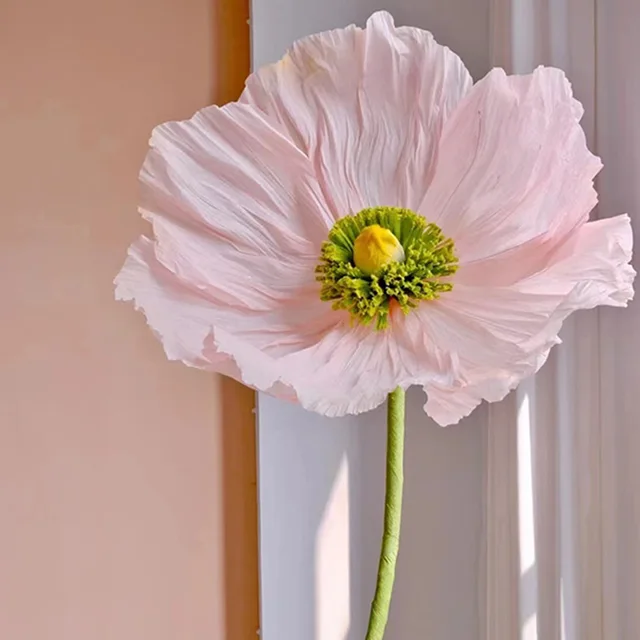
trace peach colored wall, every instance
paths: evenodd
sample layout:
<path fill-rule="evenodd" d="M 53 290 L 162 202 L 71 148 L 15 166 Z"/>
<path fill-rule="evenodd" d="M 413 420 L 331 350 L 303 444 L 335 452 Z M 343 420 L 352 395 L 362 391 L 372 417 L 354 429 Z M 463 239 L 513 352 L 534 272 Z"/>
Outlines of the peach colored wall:
<path fill-rule="evenodd" d="M 233 92 L 247 57 L 243 2 L 216 6 L 212 0 L 1 0 L 0 13 L 0 639 L 13 640 L 244 640 L 240 618 L 251 628 L 256 622 L 253 488 L 252 441 L 251 394 L 229 383 L 166 361 L 143 321 L 130 307 L 114 303 L 111 282 L 124 257 L 126 246 L 144 227 L 136 214 L 136 178 L 151 127 L 164 119 L 188 117 L 196 108 Z M 215 72 L 225 34 L 235 28 L 236 79 Z M 247 603 L 236 613 L 225 592 Z M 223 464 L 225 458 L 237 461 L 235 473 Z M 233 475 L 236 488 L 222 482 Z"/>

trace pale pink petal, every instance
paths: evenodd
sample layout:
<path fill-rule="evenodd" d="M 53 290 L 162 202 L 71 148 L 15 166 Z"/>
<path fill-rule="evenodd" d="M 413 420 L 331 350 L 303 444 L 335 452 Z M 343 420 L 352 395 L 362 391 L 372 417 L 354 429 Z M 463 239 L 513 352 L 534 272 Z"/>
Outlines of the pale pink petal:
<path fill-rule="evenodd" d="M 383 332 L 364 327 L 351 327 L 346 320 L 328 330 L 317 342 L 283 357 L 286 370 L 300 382 L 293 382 L 299 402 L 306 408 L 326 415 L 337 416 L 367 411 L 382 403 L 388 393 L 398 386 L 406 388 L 415 384 L 448 390 L 476 383 L 479 375 L 505 375 L 502 368 L 509 367 L 507 375 L 525 375 L 532 351 L 539 352 L 550 347 L 547 343 L 525 349 L 517 343 L 527 341 L 544 325 L 562 300 L 562 296 L 532 293 L 527 296 L 519 292 L 495 290 L 493 302 L 486 303 L 476 289 L 460 286 L 436 301 L 421 304 L 418 309 L 405 316 L 400 312 L 393 313 L 390 328 Z M 538 307 L 536 312 L 531 311 L 532 304 Z"/>
<path fill-rule="evenodd" d="M 190 121 L 165 123 L 155 129 L 151 138 L 150 149 L 140 174 L 142 197 L 140 211 L 152 220 L 159 216 L 193 226 L 203 233 L 241 252 L 254 255 L 281 256 L 316 255 L 332 224 L 331 215 L 323 198 L 308 158 L 284 136 L 271 126 L 258 110 L 248 105 L 230 104 L 222 108 L 213 106 L 198 112 Z"/>
<path fill-rule="evenodd" d="M 427 400 L 424 406 L 425 411 L 439 426 L 447 426 L 458 422 L 469 415 L 481 403 L 485 396 L 483 394 L 484 390 L 481 385 L 461 385 L 457 387 L 450 387 L 433 384 L 427 384 L 424 389 L 427 394 Z M 486 380 L 487 384 L 501 387 L 504 392 L 495 395 L 494 401 L 502 400 L 510 390 L 509 380 L 501 379 L 501 372 L 496 372 L 494 378 Z"/>
<path fill-rule="evenodd" d="M 310 298 L 303 296 L 282 305 L 273 312 L 257 312 L 239 307 L 224 305 L 201 289 L 193 287 L 161 264 L 155 256 L 153 240 L 142 237 L 129 250 L 127 261 L 116 279 L 116 299 L 133 301 L 138 309 L 143 311 L 153 332 L 162 344 L 168 359 L 181 361 L 190 366 L 227 375 L 249 386 L 291 402 L 298 402 L 293 385 L 304 385 L 305 379 L 296 379 L 296 372 L 283 366 L 282 356 L 314 343 L 321 339 L 340 318 L 336 318 L 316 297 Z M 313 369 L 313 363 L 308 363 L 308 368 Z"/>
<path fill-rule="evenodd" d="M 552 233 L 547 233 L 517 246 L 484 258 L 468 261 L 463 261 L 455 275 L 455 282 L 473 286 L 509 286 L 538 272 L 546 266 L 563 237 Z"/>
<path fill-rule="evenodd" d="M 319 301 L 319 287 L 314 272 L 320 249 L 330 227 L 326 209 L 306 157 L 270 125 L 259 112 L 247 105 L 229 105 L 223 109 L 213 108 L 200 112 L 191 121 L 163 125 L 154 131 L 150 150 L 141 173 L 143 192 L 141 209 L 153 226 L 154 238 L 152 247 L 154 271 L 172 279 L 172 286 L 183 288 L 187 294 L 200 296 L 219 312 L 209 318 L 210 330 L 257 332 L 263 338 L 252 345 L 257 348 L 283 340 L 290 341 L 296 326 L 304 326 L 303 335 L 315 331 L 330 309 Z M 120 278 L 128 279 L 129 296 L 144 308 L 142 296 L 152 303 L 141 282 L 140 300 L 136 293 L 135 274 L 140 278 L 140 262 L 135 249 Z M 180 354 L 181 361 L 200 361 L 203 341 L 196 340 L 193 354 Z"/>
<path fill-rule="evenodd" d="M 454 387 L 435 384 L 430 384 L 424 387 L 428 397 L 424 407 L 427 414 L 440 426 L 447 426 L 458 423 L 462 419 L 470 415 L 475 408 L 484 400 L 490 403 L 501 401 L 514 389 L 519 385 L 523 378 L 537 371 L 546 362 L 549 350 L 535 358 L 525 372 L 515 375 L 503 371 L 485 372 L 484 377 L 475 382 Z"/>
<path fill-rule="evenodd" d="M 312 159 L 319 181 L 336 218 L 366 207 L 387 205 L 415 208 L 420 202 L 430 181 L 443 123 L 471 86 L 471 78 L 459 58 L 447 48 L 437 44 L 430 33 L 413 27 L 395 27 L 389 13 L 377 12 L 369 19 L 365 31 L 353 26 L 311 36 L 298 41 L 280 62 L 262 69 L 249 78 L 241 100 L 259 107 Z"/>
<path fill-rule="evenodd" d="M 536 274 L 522 281 L 519 286 L 522 290 L 531 291 L 564 287 L 568 289 L 573 284 L 562 310 L 568 313 L 575 310 L 593 308 L 600 305 L 617 306 L 625 306 L 633 297 L 633 283 L 635 276 L 635 271 L 631 265 L 633 237 L 629 215 L 621 215 L 587 223 L 564 242 L 550 258 L 548 266 Z"/>
<path fill-rule="evenodd" d="M 551 236 L 558 241 L 586 220 L 597 199 L 592 182 L 602 163 L 587 148 L 583 130 L 579 125 L 582 109 L 572 96 L 570 85 L 560 70 L 541 67 L 529 76 L 506 76 L 502 70 L 496 68 L 474 87 L 445 124 L 435 176 L 419 211 L 429 219 L 440 225 L 446 234 L 454 239 L 462 265 L 497 255 L 501 256 L 536 238 L 543 245 Z M 530 257 L 535 261 L 539 253 L 534 252 Z"/>
<path fill-rule="evenodd" d="M 553 331 L 545 331 L 563 301 L 563 295 L 541 294 L 527 294 L 517 291 L 486 288 L 474 290 L 461 287 L 451 305 L 446 305 L 446 324 L 442 318 L 431 318 L 424 324 L 427 331 L 440 338 L 439 348 L 459 351 L 459 375 L 452 385 L 429 380 L 423 385 L 428 398 L 424 411 L 442 426 L 456 423 L 471 412 L 483 399 L 492 402 L 500 400 L 524 378 L 536 370 L 536 363 L 543 362 L 552 346 L 558 343 L 557 333 L 559 326 Z M 474 337 L 484 333 L 490 334 L 481 342 L 475 342 Z M 490 357 L 486 356 L 489 349 L 492 353 Z"/>
<path fill-rule="evenodd" d="M 434 305 L 445 309 L 451 316 L 445 327 L 456 337 L 450 344 L 450 349 L 460 349 L 460 378 L 451 386 L 437 382 L 424 385 L 429 399 L 424 409 L 441 425 L 454 423 L 472 411 L 483 399 L 492 402 L 501 399 L 525 377 L 537 371 L 545 361 L 551 347 L 559 342 L 558 334 L 565 319 L 575 310 L 592 308 L 600 305 L 625 306 L 632 297 L 635 272 L 629 263 L 631 259 L 632 234 L 628 215 L 583 224 L 553 252 L 542 270 L 509 286 L 482 286 L 456 285 L 453 290 Z M 480 325 L 503 345 L 495 344 L 496 352 L 492 361 L 462 342 L 466 334 L 458 328 L 463 322 Z M 427 304 L 420 311 L 425 319 L 425 330 L 429 331 L 431 325 L 440 326 L 438 318 L 434 318 Z M 439 347 L 446 348 L 445 334 L 439 333 Z"/>
<path fill-rule="evenodd" d="M 192 289 L 202 291 L 204 295 L 223 305 L 241 307 L 248 312 L 271 311 L 290 300 L 304 295 L 313 297 L 316 304 L 320 307 L 319 286 L 315 280 L 314 268 L 317 263 L 317 256 L 309 255 L 290 256 L 285 254 L 278 257 L 240 252 L 232 245 L 191 227 L 182 225 L 168 218 L 154 217 L 153 224 L 155 247 L 155 255 L 159 262 Z"/>
<path fill-rule="evenodd" d="M 305 408 L 331 417 L 365 412 L 383 403 L 388 393 L 399 386 L 405 388 L 429 380 L 443 384 L 453 384 L 457 367 L 456 354 L 439 352 L 426 338 L 417 319 L 399 312 L 394 314 L 390 328 L 382 333 L 369 327 L 353 326 L 347 318 L 327 331 L 321 338 L 307 347 L 284 357 L 282 361 L 286 370 L 290 375 L 299 401 Z"/>
<path fill-rule="evenodd" d="M 453 291 L 446 294 L 438 301 L 421 305 L 416 314 L 429 341 L 443 351 L 457 354 L 458 366 L 455 380 L 450 384 L 443 384 L 437 380 L 424 380 L 423 385 L 429 399 L 424 410 L 441 425 L 455 423 L 465 416 L 483 399 L 494 401 L 501 399 L 512 388 L 511 381 L 521 379 L 531 371 L 531 363 L 557 343 L 557 334 L 542 335 L 542 331 L 563 301 L 564 296 L 553 292 L 525 293 L 507 288 L 475 288 L 456 284 Z M 531 336 L 539 337 L 537 343 Z"/>
<path fill-rule="evenodd" d="M 427 401 L 424 406 L 426 412 L 438 425 L 447 426 L 458 422 L 469 415 L 483 400 L 491 403 L 501 401 L 527 377 L 538 371 L 545 363 L 550 352 L 550 347 L 531 357 L 526 363 L 519 363 L 517 373 L 501 370 L 477 372 L 474 380 L 465 383 L 454 385 L 444 385 L 436 383 L 425 385 L 424 389 L 427 394 Z"/>
<path fill-rule="evenodd" d="M 277 383 L 277 372 L 271 358 L 258 349 L 246 343 L 238 350 L 238 342 L 222 328 L 215 325 L 225 323 L 225 314 L 219 305 L 209 301 L 196 290 L 191 291 L 172 273 L 167 270 L 156 259 L 152 240 L 142 238 L 130 248 L 126 263 L 116 279 L 116 299 L 134 301 L 137 308 L 144 311 L 148 324 L 163 346 L 169 360 L 179 360 L 191 366 L 232 375 L 241 372 L 241 380 L 256 388 L 269 389 Z"/>

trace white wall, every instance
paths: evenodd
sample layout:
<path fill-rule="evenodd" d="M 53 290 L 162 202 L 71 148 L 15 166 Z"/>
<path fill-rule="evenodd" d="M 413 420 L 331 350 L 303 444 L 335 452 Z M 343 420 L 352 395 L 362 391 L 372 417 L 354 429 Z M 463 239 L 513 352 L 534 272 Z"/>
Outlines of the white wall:
<path fill-rule="evenodd" d="M 258 402 L 262 628 L 262 640 L 362 640 L 365 631 L 369 602 L 373 594 L 382 523 L 385 436 L 384 409 L 359 417 L 331 421 L 261 395 Z M 475 640 L 481 638 L 482 557 L 484 457 L 483 442 L 486 414 L 482 409 L 460 426 L 441 430 L 422 413 L 423 394 L 417 389 L 409 393 L 404 520 L 397 581 L 387 637 L 391 640 Z M 476 78 L 489 68 L 489 29 L 488 0 L 389 0 L 384 4 L 368 0 L 253 0 L 252 25 L 254 67 L 277 59 L 294 39 L 306 34 L 355 22 L 363 24 L 370 13 L 383 7 L 393 13 L 397 22 L 430 29 L 439 41 L 459 52 Z"/>

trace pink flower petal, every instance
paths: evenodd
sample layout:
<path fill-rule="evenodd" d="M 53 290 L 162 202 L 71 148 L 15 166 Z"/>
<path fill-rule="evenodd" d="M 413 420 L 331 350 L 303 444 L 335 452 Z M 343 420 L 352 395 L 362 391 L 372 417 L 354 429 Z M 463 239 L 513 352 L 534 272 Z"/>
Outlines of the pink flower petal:
<path fill-rule="evenodd" d="M 205 296 L 224 305 L 243 306 L 248 312 L 271 311 L 279 305 L 299 296 L 310 295 L 319 307 L 319 286 L 315 280 L 314 269 L 318 259 L 314 256 L 285 256 L 277 257 L 239 252 L 235 247 L 219 240 L 213 236 L 201 233 L 190 227 L 181 225 L 170 219 L 154 217 L 155 256 L 164 267 L 173 273 L 191 289 L 202 291 Z"/>
<path fill-rule="evenodd" d="M 563 73 L 557 69 L 539 68 L 532 75 L 507 77 L 502 70 L 496 68 L 474 87 L 445 124 L 435 177 L 419 210 L 429 219 L 440 225 L 446 234 L 455 240 L 462 265 L 492 256 L 505 254 L 534 238 L 544 242 L 548 235 L 561 238 L 586 220 L 597 199 L 592 182 L 601 165 L 600 160 L 588 151 L 583 130 L 579 125 L 582 109 L 572 96 L 571 88 Z"/>
<path fill-rule="evenodd" d="M 563 287 L 570 292 L 561 311 L 567 314 L 575 310 L 593 308 L 600 305 L 617 306 L 625 307 L 633 297 L 633 283 L 636 273 L 631 265 L 633 237 L 629 215 L 621 215 L 586 223 L 562 244 L 550 258 L 548 266 L 543 270 L 520 283 L 521 290 L 534 291 L 544 288 L 557 290 Z"/>
<path fill-rule="evenodd" d="M 150 150 L 141 173 L 143 196 L 141 210 L 153 225 L 154 243 L 144 237 L 133 250 L 118 281 L 128 281 L 127 296 L 144 308 L 153 304 L 143 266 L 160 282 L 167 281 L 174 292 L 179 292 L 209 307 L 208 332 L 255 332 L 269 335 L 251 346 L 263 349 L 268 342 L 290 341 L 297 325 L 305 326 L 304 335 L 326 317 L 331 308 L 321 303 L 314 272 L 321 246 L 331 226 L 307 158 L 249 105 L 229 105 L 221 110 L 216 107 L 201 112 L 188 122 L 165 124 L 154 131 Z M 175 352 L 173 356 L 192 364 L 202 360 L 203 340 L 188 341 L 194 352 Z M 170 306 L 165 317 L 148 312 L 150 325 L 171 323 Z M 172 319 L 181 323 L 182 312 Z M 139 293 L 134 284 L 139 277 Z M 160 295 L 160 285 L 153 289 Z"/>
<path fill-rule="evenodd" d="M 282 60 L 253 74 L 241 99 L 262 109 L 312 160 L 323 191 L 336 219 L 366 207 L 386 205 L 414 208 L 420 203 L 430 180 L 443 123 L 471 86 L 471 78 L 459 58 L 447 48 L 437 44 L 430 33 L 411 27 L 396 28 L 389 13 L 377 12 L 368 20 L 366 31 L 353 26 L 307 37 L 297 42 Z"/>
<path fill-rule="evenodd" d="M 251 106 L 232 103 L 222 108 L 210 107 L 201 111 L 188 121 L 167 123 L 155 128 L 150 143 L 151 147 L 140 174 L 142 192 L 141 211 L 152 220 L 158 216 L 177 220 L 182 224 L 195 225 L 198 230 L 239 251 L 252 254 L 277 256 L 317 254 L 333 222 L 314 175 L 312 166 L 304 154 L 267 122 L 262 114 Z"/>
<path fill-rule="evenodd" d="M 536 372 L 546 360 L 551 347 L 559 342 L 558 334 L 565 319 L 574 311 L 603 305 L 625 306 L 632 297 L 635 272 L 629 263 L 631 259 L 632 234 L 628 215 L 584 224 L 560 245 L 540 271 L 509 286 L 480 286 L 458 285 L 436 304 L 452 314 L 445 328 L 453 334 L 449 349 L 460 349 L 460 378 L 451 386 L 437 382 L 424 385 L 429 399 L 424 409 L 438 422 L 443 425 L 455 423 L 474 409 L 483 399 L 493 402 L 501 399 L 525 377 Z M 476 324 L 491 333 L 495 350 L 494 359 L 490 360 L 463 340 L 470 337 L 457 327 L 464 322 L 471 326 Z M 421 307 L 427 331 L 432 323 L 440 327 L 439 318 L 432 318 L 428 304 Z M 438 346 L 446 349 L 446 335 L 438 334 Z"/>
<path fill-rule="evenodd" d="M 428 341 L 416 317 L 397 312 L 388 331 L 378 332 L 369 327 L 352 326 L 347 317 L 307 347 L 284 357 L 282 361 L 301 404 L 307 409 L 332 417 L 365 412 L 383 403 L 388 393 L 399 386 L 404 388 L 429 381 L 452 385 L 457 364 L 455 353 L 441 353 Z"/>
<path fill-rule="evenodd" d="M 280 312 L 257 313 L 245 308 L 221 304 L 220 300 L 209 298 L 206 292 L 182 280 L 157 260 L 152 239 L 142 237 L 130 249 L 126 263 L 116 279 L 116 299 L 135 302 L 137 308 L 144 311 L 148 324 L 163 346 L 168 359 L 177 360 L 194 367 L 225 374 L 253 387 L 290 401 L 295 400 L 295 394 L 292 388 L 282 381 L 279 353 L 290 351 L 294 337 L 313 339 L 318 326 L 318 308 L 313 308 L 313 300 L 301 299 L 298 305 L 294 302 Z M 296 320 L 303 324 L 300 333 L 296 334 Z"/>
<path fill-rule="evenodd" d="M 155 257 L 153 243 L 150 239 L 142 237 L 129 250 L 127 261 L 115 280 L 117 300 L 135 301 L 136 308 L 144 311 L 149 326 L 161 342 L 169 360 L 179 360 L 191 366 L 207 369 L 213 364 L 213 370 L 228 374 L 235 369 L 232 353 L 226 353 L 209 344 L 211 338 L 215 338 L 213 323 L 221 318 L 220 307 L 195 291 L 191 291 L 180 282 L 177 277 L 162 266 Z M 276 380 L 268 359 L 264 354 L 247 346 L 247 362 L 255 361 L 255 375 L 250 373 L 248 377 L 258 379 L 263 386 L 271 387 Z"/>

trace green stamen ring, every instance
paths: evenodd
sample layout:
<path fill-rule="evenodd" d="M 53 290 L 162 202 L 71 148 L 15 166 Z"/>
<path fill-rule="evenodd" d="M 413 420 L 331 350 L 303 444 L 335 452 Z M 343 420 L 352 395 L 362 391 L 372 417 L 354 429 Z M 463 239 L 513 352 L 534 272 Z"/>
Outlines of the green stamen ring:
<path fill-rule="evenodd" d="M 389 324 L 390 303 L 394 300 L 406 315 L 422 301 L 438 299 L 442 292 L 450 291 L 454 285 L 445 278 L 454 274 L 457 269 L 458 258 L 455 254 L 453 240 L 445 237 L 442 231 L 436 224 L 427 222 L 423 217 L 410 210 L 394 207 L 377 207 L 365 209 L 352 216 L 346 216 L 335 223 L 321 249 L 320 262 L 316 268 L 316 279 L 322 283 L 321 300 L 333 302 L 333 308 L 347 310 L 355 320 L 367 326 L 375 319 L 375 329 L 384 330 Z M 359 235 L 368 227 L 377 225 L 392 232 L 404 249 L 404 261 L 390 261 L 371 274 L 365 274 L 354 262 L 354 244 Z"/>

